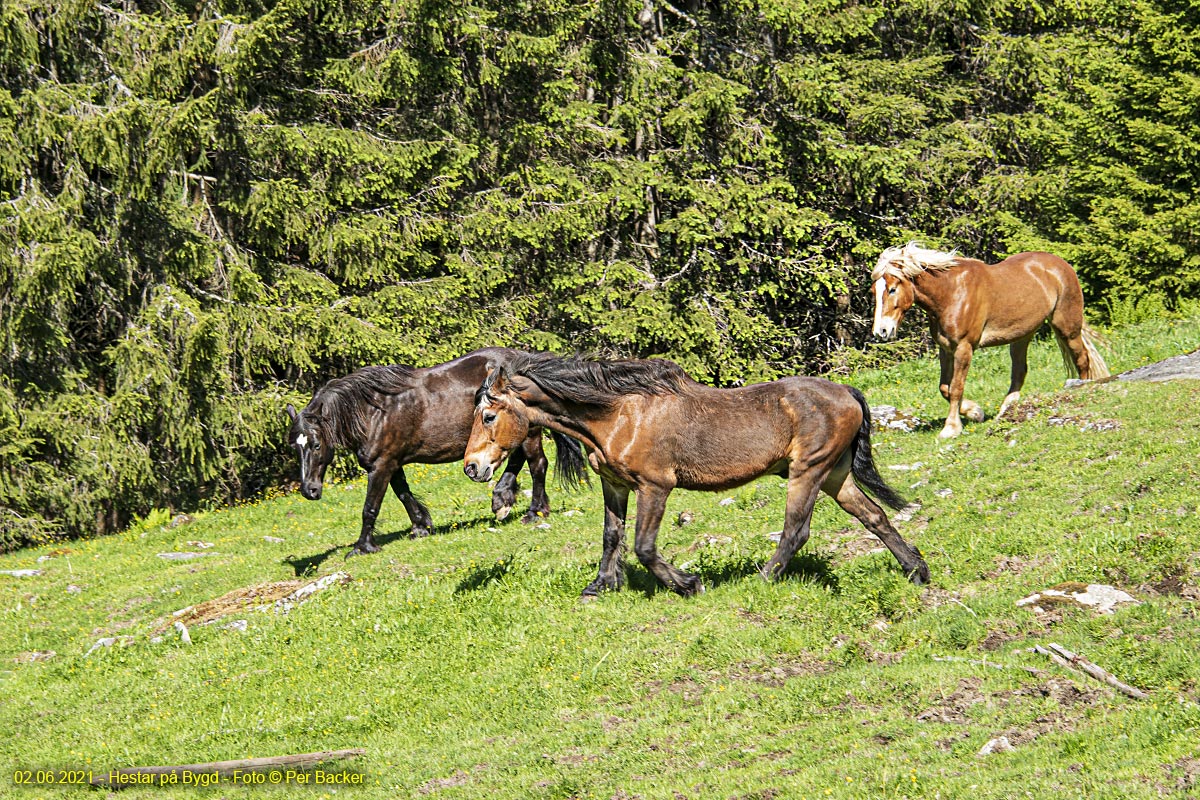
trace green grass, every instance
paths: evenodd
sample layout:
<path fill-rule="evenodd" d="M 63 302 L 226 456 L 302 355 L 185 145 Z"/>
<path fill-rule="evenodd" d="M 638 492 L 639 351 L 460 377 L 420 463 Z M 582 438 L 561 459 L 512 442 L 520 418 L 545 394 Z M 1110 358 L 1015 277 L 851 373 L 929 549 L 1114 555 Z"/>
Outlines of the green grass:
<path fill-rule="evenodd" d="M 631 556 L 626 590 L 583 605 L 577 595 L 595 573 L 603 517 L 598 484 L 581 494 L 554 493 L 548 530 L 492 520 L 487 489 L 465 480 L 458 465 L 410 467 L 409 480 L 431 506 L 439 535 L 412 541 L 400 503 L 388 498 L 379 522 L 381 554 L 342 561 L 357 533 L 364 481 L 332 485 L 318 504 L 291 494 L 205 514 L 177 528 L 148 523 L 121 535 L 63 545 L 0 556 L 0 569 L 42 569 L 34 578 L 0 577 L 0 796 L 32 797 L 83 794 L 85 789 L 13 786 L 12 770 L 188 763 L 358 747 L 364 785 L 337 788 L 337 797 L 422 796 L 441 798 L 711 798 L 1040 797 L 1135 798 L 1195 794 L 1200 766 L 1200 630 L 1194 593 L 1200 580 L 1199 383 L 1092 385 L 1061 393 L 1061 363 L 1052 341 L 1034 348 L 1025 402 L 1015 420 L 972 424 L 950 445 L 935 439 L 942 411 L 933 358 L 854 377 L 871 401 L 911 409 L 937 422 L 932 431 L 875 436 L 881 473 L 922 507 L 898 528 L 930 561 L 932 587 L 912 587 L 877 541 L 826 498 L 817 505 L 812 538 L 784 581 L 766 585 L 754 572 L 774 548 L 765 535 L 782 527 L 783 481 L 767 478 L 726 495 L 673 493 L 659 542 L 667 558 L 701 573 L 709 591 L 689 600 L 658 589 Z M 339 570 L 355 578 L 284 615 L 246 611 L 247 631 L 193 624 L 190 647 L 171 631 L 154 644 L 149 632 L 172 612 L 242 587 Z M 1110 334 L 1113 372 L 1200 346 L 1200 321 L 1153 322 Z M 1014 603 L 1028 593 L 1067 580 L 1113 583 L 1144 601 L 1105 617 L 1072 608 L 1041 616 Z M 1026 651 L 1045 642 L 1059 642 L 1151 694 L 1137 702 Z M 1006 352 L 985 351 L 972 368 L 968 392 L 993 414 L 1007 385 Z M 238 796 L 238 789 L 128 788 L 120 797 Z M 196 549 L 196 540 L 214 545 L 202 559 L 167 562 L 156 553 Z M 1004 733 L 1014 751 L 978 757 L 982 744 Z M 122 635 L 132 642 L 84 655 L 99 637 Z M 55 650 L 48 661 L 18 663 L 18 655 Z M 335 796 L 330 787 L 313 787 L 312 796 Z M 684 509 L 695 521 L 673 524 Z"/>

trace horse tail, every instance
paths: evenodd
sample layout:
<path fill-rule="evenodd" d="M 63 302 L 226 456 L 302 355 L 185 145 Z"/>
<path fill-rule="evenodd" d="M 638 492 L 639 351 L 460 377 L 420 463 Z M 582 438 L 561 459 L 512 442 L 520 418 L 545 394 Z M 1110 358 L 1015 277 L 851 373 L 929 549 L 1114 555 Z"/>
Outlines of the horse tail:
<path fill-rule="evenodd" d="M 900 510 L 908 505 L 907 501 L 888 485 L 878 473 L 873 460 L 870 441 L 871 423 L 871 413 L 865 397 L 857 388 L 847 386 L 848 390 L 861 407 L 863 420 L 853 442 L 852 474 L 860 485 L 866 487 L 878 499 L 893 509 Z"/>
<path fill-rule="evenodd" d="M 551 436 L 556 446 L 555 476 L 560 485 L 569 488 L 577 488 L 585 484 L 590 485 L 590 478 L 587 468 L 587 463 L 582 450 L 582 446 L 578 441 L 559 432 L 551 430 Z"/>
<path fill-rule="evenodd" d="M 1089 371 L 1089 378 L 1093 380 L 1110 377 L 1111 374 L 1095 343 L 1104 340 L 1084 321 L 1081 334 L 1084 347 L 1088 357 Z"/>

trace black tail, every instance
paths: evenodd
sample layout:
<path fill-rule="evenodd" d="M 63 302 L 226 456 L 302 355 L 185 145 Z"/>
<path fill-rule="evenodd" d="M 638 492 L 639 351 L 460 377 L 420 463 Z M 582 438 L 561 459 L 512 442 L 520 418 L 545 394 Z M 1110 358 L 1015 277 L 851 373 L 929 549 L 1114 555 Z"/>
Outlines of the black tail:
<path fill-rule="evenodd" d="M 888 485 L 878 473 L 874 464 L 870 443 L 871 417 L 866 398 L 860 391 L 853 387 L 847 387 L 861 407 L 863 418 L 862 424 L 853 444 L 854 449 L 852 467 L 852 473 L 859 484 L 867 489 L 878 499 L 893 509 L 900 510 L 907 506 L 907 501 Z"/>
<path fill-rule="evenodd" d="M 551 430 L 551 436 L 556 446 L 555 476 L 558 483 L 562 486 L 569 489 L 575 489 L 585 485 L 590 485 L 590 476 L 587 469 L 587 463 L 582 450 L 582 445 L 576 440 L 556 431 Z"/>

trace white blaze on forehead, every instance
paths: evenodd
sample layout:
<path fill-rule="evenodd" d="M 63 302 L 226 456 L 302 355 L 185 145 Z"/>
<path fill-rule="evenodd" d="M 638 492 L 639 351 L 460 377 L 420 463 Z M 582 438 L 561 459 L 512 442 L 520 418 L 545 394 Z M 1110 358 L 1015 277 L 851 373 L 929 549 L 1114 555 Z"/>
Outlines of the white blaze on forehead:
<path fill-rule="evenodd" d="M 296 438 L 296 443 L 300 448 L 306 447 L 308 443 L 308 439 L 305 434 L 301 434 Z"/>
<path fill-rule="evenodd" d="M 887 284 L 885 279 L 881 277 L 874 283 L 875 301 L 874 330 L 878 331 L 882 320 L 884 299 Z"/>

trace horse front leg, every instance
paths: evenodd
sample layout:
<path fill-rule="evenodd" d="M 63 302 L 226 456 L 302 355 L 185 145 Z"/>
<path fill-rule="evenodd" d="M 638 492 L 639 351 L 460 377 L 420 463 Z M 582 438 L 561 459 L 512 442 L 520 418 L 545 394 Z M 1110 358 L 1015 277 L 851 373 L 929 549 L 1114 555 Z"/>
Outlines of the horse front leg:
<path fill-rule="evenodd" d="M 505 469 L 494 489 L 492 499 L 492 510 L 498 520 L 503 521 L 509 516 L 516 502 L 516 494 L 519 489 L 518 475 L 525 463 L 526 457 L 522 447 L 512 451 L 507 461 Z"/>
<path fill-rule="evenodd" d="M 599 566 L 598 577 L 582 591 L 582 599 L 593 598 L 603 591 L 619 589 L 623 582 L 623 562 L 624 540 L 629 488 L 602 480 L 605 510 L 605 520 L 603 538 L 603 551 Z"/>
<path fill-rule="evenodd" d="M 380 548 L 373 542 L 373 532 L 378 514 L 392 475 L 392 469 L 375 464 L 368 469 L 367 490 L 361 517 L 362 521 L 360 536 L 346 556 L 347 559 L 352 556 L 379 552 Z"/>
<path fill-rule="evenodd" d="M 527 461 L 532 482 L 532 491 L 530 507 L 521 521 L 528 524 L 537 522 L 549 516 L 550 506 L 546 490 L 546 479 L 549 463 L 544 450 L 544 444 L 541 429 L 536 429 L 523 443 L 521 448 Z"/>
<path fill-rule="evenodd" d="M 794 556 L 809 538 L 812 512 L 819 492 L 819 487 L 808 474 L 800 473 L 789 475 L 784 527 L 776 551 L 768 562 L 761 568 L 760 573 L 764 579 L 773 580 L 781 576 Z"/>
<path fill-rule="evenodd" d="M 940 388 L 950 405 L 944 428 L 939 434 L 939 438 L 954 438 L 962 433 L 962 423 L 960 413 L 964 407 L 963 395 L 965 380 L 973 353 L 973 346 L 968 342 L 962 341 L 957 344 L 952 355 L 944 350 L 940 351 L 942 360 L 942 383 Z M 982 410 L 978 405 L 970 401 L 965 401 L 966 409 L 974 421 L 982 421 L 983 417 Z M 947 385 L 946 381 L 947 366 L 951 375 Z"/>
<path fill-rule="evenodd" d="M 643 486 L 637 490 L 637 514 L 634 549 L 639 561 L 669 588 L 685 597 L 705 591 L 703 585 L 697 576 L 681 571 L 662 558 L 656 547 L 656 538 L 670 490 L 655 486 Z"/>
<path fill-rule="evenodd" d="M 997 419 L 1002 417 L 1011 406 L 1019 400 L 1022 387 L 1027 374 L 1027 351 L 1033 336 L 1010 344 L 1011 369 L 1010 386 L 1007 394 L 997 414 Z"/>
<path fill-rule="evenodd" d="M 411 533 L 412 537 L 423 537 L 431 534 L 433 527 L 431 516 L 426 506 L 413 495 L 407 483 L 403 467 L 398 467 L 391 478 L 391 486 L 393 491 L 404 506 L 412 524 Z"/>

